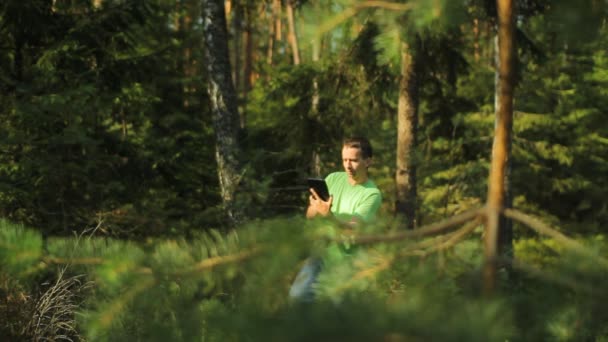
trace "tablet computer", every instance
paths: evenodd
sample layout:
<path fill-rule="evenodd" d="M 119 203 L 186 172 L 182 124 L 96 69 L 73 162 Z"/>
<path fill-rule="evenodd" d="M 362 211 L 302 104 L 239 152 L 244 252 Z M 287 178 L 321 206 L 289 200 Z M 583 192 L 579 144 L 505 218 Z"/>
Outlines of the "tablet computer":
<path fill-rule="evenodd" d="M 308 177 L 307 182 L 309 188 L 313 188 L 323 201 L 328 201 L 330 196 L 327 185 L 324 179 L 320 178 L 309 178 Z"/>

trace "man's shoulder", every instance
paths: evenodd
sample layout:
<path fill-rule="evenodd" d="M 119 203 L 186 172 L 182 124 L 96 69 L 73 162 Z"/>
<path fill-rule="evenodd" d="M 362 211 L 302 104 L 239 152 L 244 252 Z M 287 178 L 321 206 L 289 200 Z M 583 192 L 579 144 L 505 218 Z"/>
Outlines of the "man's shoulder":
<path fill-rule="evenodd" d="M 342 179 L 346 179 L 347 175 L 346 176 L 346 172 L 342 172 L 338 171 L 337 172 L 333 172 L 328 175 L 327 176 L 325 179 L 327 182 L 333 182 Z"/>
<path fill-rule="evenodd" d="M 346 176 L 346 172 L 342 171 L 336 171 L 331 173 L 325 178 L 334 177 L 341 177 Z"/>
<path fill-rule="evenodd" d="M 370 179 L 369 179 L 365 182 L 364 187 L 367 189 L 372 192 L 380 192 L 380 191 L 378 187 L 374 181 Z"/>

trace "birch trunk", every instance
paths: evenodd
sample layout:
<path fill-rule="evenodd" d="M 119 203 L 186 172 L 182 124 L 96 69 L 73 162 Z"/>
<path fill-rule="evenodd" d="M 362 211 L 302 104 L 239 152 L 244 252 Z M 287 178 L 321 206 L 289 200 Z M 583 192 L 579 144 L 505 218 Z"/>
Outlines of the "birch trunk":
<path fill-rule="evenodd" d="M 205 56 L 207 60 L 208 82 L 208 90 L 213 116 L 213 123 L 216 140 L 216 157 L 221 195 L 226 213 L 231 224 L 235 224 L 241 219 L 241 213 L 235 204 L 235 195 L 239 180 L 238 159 L 239 150 L 237 136 L 238 138 L 239 117 L 237 103 L 237 98 L 231 76 L 231 69 L 228 50 L 228 39 L 223 0 L 203 0 L 203 24 L 205 36 Z"/>

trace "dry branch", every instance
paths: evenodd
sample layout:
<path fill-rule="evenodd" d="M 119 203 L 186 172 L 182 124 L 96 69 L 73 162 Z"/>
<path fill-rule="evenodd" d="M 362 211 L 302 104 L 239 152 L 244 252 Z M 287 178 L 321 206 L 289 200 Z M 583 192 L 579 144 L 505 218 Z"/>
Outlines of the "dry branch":
<path fill-rule="evenodd" d="M 99 265 L 104 263 L 106 261 L 103 259 L 98 257 L 80 258 L 61 258 L 49 256 L 42 257 L 43 262 L 47 264 L 68 265 Z"/>
<path fill-rule="evenodd" d="M 351 279 L 340 286 L 337 290 L 339 291 L 343 291 L 353 286 L 357 280 L 371 277 L 380 272 L 387 269 L 397 260 L 402 257 L 417 256 L 424 257 L 432 253 L 447 249 L 453 246 L 464 238 L 476 228 L 480 222 L 479 218 L 471 221 L 456 231 L 446 236 L 441 236 L 439 243 L 436 241 L 432 241 L 428 249 L 420 249 L 419 246 L 429 246 L 429 241 L 423 241 L 414 245 L 415 248 L 407 248 L 391 258 L 382 258 L 380 262 L 372 267 L 364 269 L 356 273 Z"/>
<path fill-rule="evenodd" d="M 176 271 L 171 275 L 178 276 L 182 276 L 210 269 L 221 265 L 243 261 L 249 259 L 254 256 L 260 254 L 263 248 L 255 248 L 253 249 L 247 250 L 234 254 L 209 258 L 201 261 L 195 265 L 191 267 L 181 270 Z"/>
<path fill-rule="evenodd" d="M 396 234 L 386 235 L 379 235 L 357 236 L 353 237 L 353 243 L 359 245 L 366 245 L 385 242 L 396 242 L 411 238 L 419 238 L 444 233 L 458 225 L 483 215 L 485 208 L 478 208 L 457 215 L 442 221 L 424 226 L 420 228 L 408 231 L 404 231 Z"/>
<path fill-rule="evenodd" d="M 417 250 L 407 249 L 398 254 L 401 256 L 408 256 L 415 255 L 423 257 L 428 255 L 434 252 L 440 251 L 452 247 L 457 243 L 463 239 L 469 234 L 473 232 L 480 223 L 480 218 L 470 221 L 462 227 L 456 231 L 444 237 L 437 243 L 433 245 L 429 248 L 425 250 Z"/>

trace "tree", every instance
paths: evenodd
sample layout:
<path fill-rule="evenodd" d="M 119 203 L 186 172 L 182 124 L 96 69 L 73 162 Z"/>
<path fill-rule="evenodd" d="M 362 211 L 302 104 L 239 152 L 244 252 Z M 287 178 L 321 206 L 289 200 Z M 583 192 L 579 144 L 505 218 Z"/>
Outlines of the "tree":
<path fill-rule="evenodd" d="M 239 118 L 236 93 L 231 76 L 231 69 L 228 51 L 228 40 L 225 14 L 223 0 L 204 0 L 203 5 L 203 22 L 205 38 L 205 55 L 207 59 L 208 85 L 208 91 L 211 103 L 216 142 L 216 159 L 222 199 L 228 219 L 235 224 L 241 219 L 240 211 L 235 202 L 235 197 L 240 177 L 239 172 L 238 159 L 239 151 L 238 136 Z"/>
<path fill-rule="evenodd" d="M 288 25 L 289 30 L 288 33 L 289 43 L 291 47 L 293 57 L 293 61 L 294 65 L 300 65 L 300 57 L 298 39 L 296 29 L 294 9 L 294 0 L 288 0 L 286 5 Z"/>
<path fill-rule="evenodd" d="M 405 218 L 405 224 L 407 228 L 414 228 L 415 224 L 416 206 L 416 169 L 414 161 L 418 126 L 418 109 L 419 97 L 417 74 L 419 66 L 418 59 L 418 52 L 420 39 L 417 35 L 412 41 L 416 42 L 411 46 L 404 42 L 401 43 L 401 61 L 402 65 L 399 86 L 397 121 L 397 142 L 395 183 L 396 191 L 396 199 L 395 208 L 396 214 L 403 214 Z"/>
<path fill-rule="evenodd" d="M 492 158 L 488 184 L 486 227 L 484 241 L 484 250 L 486 261 L 484 268 L 484 290 L 490 293 L 495 286 L 496 267 L 498 248 L 498 237 L 502 228 L 500 224 L 501 212 L 505 205 L 507 168 L 510 155 L 513 115 L 514 73 L 516 58 L 514 46 L 514 31 L 515 25 L 513 0 L 497 0 L 498 24 L 498 47 L 499 63 L 498 67 L 499 79 L 497 84 L 499 91 L 498 104 L 496 111 L 494 141 L 492 149 Z"/>

